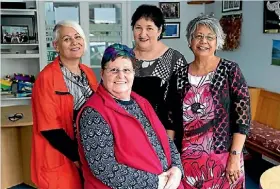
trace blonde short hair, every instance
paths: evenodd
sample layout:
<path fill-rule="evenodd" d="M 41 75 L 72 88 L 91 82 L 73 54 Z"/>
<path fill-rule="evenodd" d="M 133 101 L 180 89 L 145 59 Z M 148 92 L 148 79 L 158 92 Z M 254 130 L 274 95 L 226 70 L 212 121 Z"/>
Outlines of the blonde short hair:
<path fill-rule="evenodd" d="M 86 39 L 85 34 L 82 28 L 77 22 L 70 20 L 63 20 L 59 22 L 55 25 L 55 26 L 53 30 L 53 42 L 54 42 L 58 41 L 60 33 L 59 34 L 59 30 L 62 28 L 60 27 L 70 27 L 77 31 L 84 40 L 85 51 L 87 48 L 87 43 Z"/>

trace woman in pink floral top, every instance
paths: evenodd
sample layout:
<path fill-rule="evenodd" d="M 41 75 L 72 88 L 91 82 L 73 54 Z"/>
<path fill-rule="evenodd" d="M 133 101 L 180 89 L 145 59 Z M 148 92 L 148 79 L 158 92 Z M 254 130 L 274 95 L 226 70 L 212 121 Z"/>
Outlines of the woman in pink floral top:
<path fill-rule="evenodd" d="M 230 189 L 236 189 L 245 188 L 245 178 L 243 156 L 242 151 L 246 137 L 248 133 L 250 124 L 250 101 L 247 84 L 238 65 L 234 62 L 219 57 L 215 55 L 216 50 L 221 49 L 224 43 L 225 36 L 218 20 L 213 17 L 207 16 L 199 16 L 191 21 L 187 28 L 187 37 L 189 45 L 195 56 L 195 60 L 191 63 L 178 71 L 171 79 L 167 96 L 167 100 L 169 112 L 169 118 L 175 130 L 175 142 L 180 152 L 184 170 L 184 176 L 183 181 L 185 189 Z"/>

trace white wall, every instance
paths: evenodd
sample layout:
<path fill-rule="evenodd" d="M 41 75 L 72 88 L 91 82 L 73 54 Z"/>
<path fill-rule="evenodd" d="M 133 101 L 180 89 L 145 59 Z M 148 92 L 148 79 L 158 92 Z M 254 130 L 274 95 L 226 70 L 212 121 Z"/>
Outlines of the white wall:
<path fill-rule="evenodd" d="M 241 31 L 241 41 L 240 48 L 232 52 L 228 51 L 228 52 L 222 51 L 217 53 L 220 56 L 229 59 L 234 60 L 238 62 L 247 81 L 249 86 L 261 87 L 274 92 L 280 93 L 280 66 L 275 66 L 271 65 L 272 47 L 272 40 L 275 39 L 280 40 L 280 34 L 263 34 L 263 1 L 243 1 L 242 9 L 243 19 Z M 221 18 L 221 8 L 222 4 L 221 1 L 215 1 L 215 3 L 210 5 L 206 5 L 205 11 L 209 14 L 209 13 L 213 12 L 217 18 Z"/>
<path fill-rule="evenodd" d="M 263 1 L 243 1 L 243 19 L 241 35 L 241 43 L 240 48 L 232 52 L 218 52 L 219 56 L 233 60 L 238 62 L 245 76 L 247 81 L 250 86 L 262 87 L 272 91 L 280 93 L 280 66 L 271 66 L 272 40 L 276 39 L 280 40 L 280 34 L 263 34 Z M 180 19 L 168 19 L 165 21 L 176 22 L 181 22 L 180 33 L 180 39 L 163 39 L 162 41 L 167 45 L 181 52 L 186 58 L 189 63 L 193 60 L 193 55 L 187 45 L 187 41 L 185 35 L 186 34 L 185 30 L 189 21 L 201 13 L 209 14 L 213 11 L 217 18 L 221 18 L 221 1 L 215 1 L 215 3 L 207 5 L 188 5 L 186 1 L 180 1 Z M 158 6 L 159 2 L 157 1 L 136 1 L 127 2 L 127 16 L 126 20 L 127 36 L 127 45 L 133 39 L 132 32 L 130 25 L 130 20 L 132 15 L 138 6 L 144 3 L 149 4 L 153 4 Z M 99 70 L 95 70 L 97 75 L 99 75 Z"/>
<path fill-rule="evenodd" d="M 191 62 L 194 58 L 193 54 L 188 47 L 187 41 L 185 36 L 186 34 L 185 30 L 189 21 L 197 16 L 201 13 L 205 13 L 205 5 L 188 5 L 186 1 L 180 1 L 180 18 L 178 19 L 167 19 L 164 21 L 169 22 L 179 22 L 181 23 L 180 28 L 180 38 L 172 39 L 162 39 L 162 40 L 166 45 L 179 51 L 183 54 L 188 62 Z M 150 4 L 158 6 L 159 5 L 159 1 L 132 1 L 131 4 L 131 14 L 130 19 L 137 7 L 143 4 Z M 132 32 L 130 33 L 131 37 L 131 41 L 132 39 Z"/>

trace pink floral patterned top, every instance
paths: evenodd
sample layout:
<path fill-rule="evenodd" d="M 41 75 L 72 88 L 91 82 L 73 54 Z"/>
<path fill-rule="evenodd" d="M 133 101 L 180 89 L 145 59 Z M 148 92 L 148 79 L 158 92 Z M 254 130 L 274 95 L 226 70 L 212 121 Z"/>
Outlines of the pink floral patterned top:
<path fill-rule="evenodd" d="M 214 74 L 214 72 L 209 72 L 209 73 L 203 76 L 195 76 L 188 73 L 188 78 L 191 85 L 190 89 L 187 93 L 183 101 L 183 118 L 184 130 L 188 131 L 189 130 L 199 129 L 202 125 L 204 125 L 209 122 L 209 121 L 214 119 L 214 107 L 212 95 L 210 91 L 210 84 Z"/>
<path fill-rule="evenodd" d="M 215 153 L 219 154 L 228 152 L 232 141 L 231 139 L 234 133 L 238 133 L 247 135 L 249 131 L 251 115 L 250 112 L 250 100 L 247 83 L 237 63 L 222 58 L 215 71 L 208 74 L 202 78 L 194 76 L 189 78 L 189 65 L 178 70 L 170 80 L 166 102 L 167 102 L 168 116 L 171 126 L 175 132 L 175 142 L 179 150 L 182 149 L 182 143 L 183 135 L 192 136 L 204 133 L 211 128 L 213 129 L 213 141 L 212 148 L 214 148 Z M 196 115 L 191 110 L 197 111 L 200 113 Z M 187 124 L 188 126 L 187 131 L 183 130 Z M 195 120 L 195 116 L 200 119 Z"/>

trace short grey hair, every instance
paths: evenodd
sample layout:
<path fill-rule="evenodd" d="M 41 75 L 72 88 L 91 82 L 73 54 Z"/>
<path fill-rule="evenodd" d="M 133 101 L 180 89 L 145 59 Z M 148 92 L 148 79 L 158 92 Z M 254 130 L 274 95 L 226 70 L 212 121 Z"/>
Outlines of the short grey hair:
<path fill-rule="evenodd" d="M 215 17 L 206 15 L 203 15 L 199 16 L 190 21 L 187 27 L 186 32 L 187 33 L 186 36 L 189 44 L 190 44 L 194 37 L 194 34 L 198 26 L 201 25 L 207 26 L 208 28 L 214 32 L 217 38 L 217 43 L 216 50 L 221 50 L 223 47 L 226 35 L 225 34 L 219 22 Z"/>
<path fill-rule="evenodd" d="M 87 48 L 87 43 L 84 31 L 83 30 L 80 25 L 76 22 L 71 20 L 63 20 L 59 22 L 58 22 L 55 26 L 53 30 L 53 40 L 54 42 L 58 41 L 60 33 L 59 31 L 61 28 L 62 27 L 70 27 L 77 31 L 84 40 L 85 51 Z"/>

